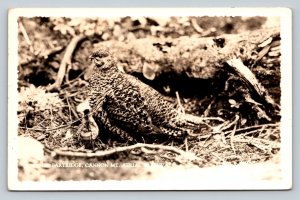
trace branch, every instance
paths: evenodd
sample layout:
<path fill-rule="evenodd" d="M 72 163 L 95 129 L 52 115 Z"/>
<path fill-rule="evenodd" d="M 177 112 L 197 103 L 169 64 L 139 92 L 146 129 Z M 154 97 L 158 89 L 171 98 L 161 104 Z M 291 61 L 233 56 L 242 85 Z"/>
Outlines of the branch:
<path fill-rule="evenodd" d="M 257 95 L 261 98 L 260 101 L 260 102 L 264 104 L 266 103 L 271 105 L 274 107 L 276 106 L 274 101 L 268 93 L 266 89 L 262 86 L 256 78 L 254 74 L 252 73 L 248 67 L 246 67 L 240 59 L 230 59 L 232 60 L 228 60 L 227 63 L 230 67 L 232 67 L 238 76 L 243 79 L 247 86 Z"/>
<path fill-rule="evenodd" d="M 269 38 L 274 43 L 277 41 L 273 38 L 280 34 L 280 29 L 276 28 L 271 28 L 252 31 L 248 31 L 240 34 L 222 35 L 217 38 L 224 39 L 224 44 L 221 45 L 217 43 L 215 37 L 193 37 L 189 38 L 185 37 L 180 37 L 175 39 L 149 38 L 133 40 L 132 42 L 127 43 L 116 41 L 105 41 L 95 45 L 95 48 L 99 48 L 104 47 L 109 48 L 111 52 L 119 62 L 127 73 L 135 72 L 142 73 L 144 64 L 154 67 L 153 68 L 156 77 L 157 76 L 162 73 L 171 71 L 179 74 L 186 73 L 189 77 L 205 79 L 214 78 L 217 71 L 221 69 L 226 61 L 231 60 L 233 51 L 235 56 L 243 61 L 253 60 L 253 62 L 263 58 L 273 63 L 273 64 L 278 63 L 279 56 L 271 59 L 266 57 L 266 51 L 260 52 L 263 45 L 259 45 Z M 158 48 L 161 47 L 165 47 L 169 49 L 168 51 L 163 51 L 164 48 Z M 277 51 L 273 46 L 273 50 Z"/>
<path fill-rule="evenodd" d="M 20 20 L 19 23 L 19 27 L 27 44 L 29 47 L 30 52 L 35 55 L 35 51 L 32 44 L 31 40 L 30 40 L 25 28 L 22 22 Z"/>
<path fill-rule="evenodd" d="M 48 91 L 59 90 L 66 72 L 67 66 L 67 65 L 71 64 L 71 59 L 75 49 L 80 41 L 86 37 L 84 35 L 80 35 L 78 36 L 74 36 L 69 44 L 66 49 L 66 51 L 63 58 L 61 63 L 59 69 L 56 80 L 54 83 L 47 88 Z"/>
<path fill-rule="evenodd" d="M 241 128 L 235 130 L 235 134 L 240 134 L 244 132 L 248 135 L 248 134 L 253 133 L 254 133 L 259 129 L 268 127 L 272 127 L 279 128 L 280 124 L 278 123 L 272 124 L 272 123 L 270 124 L 265 124 L 257 125 Z M 199 134 L 198 139 L 205 139 L 209 138 L 214 135 L 220 134 L 220 131 L 214 131 L 203 135 L 200 135 Z M 228 131 L 223 132 L 225 136 L 233 132 L 230 130 Z"/>
<path fill-rule="evenodd" d="M 116 148 L 104 151 L 88 152 L 76 152 L 68 150 L 55 149 L 51 149 L 51 148 L 45 146 L 46 150 L 50 151 L 50 153 L 57 155 L 63 156 L 82 157 L 89 157 L 87 158 L 96 157 L 104 157 L 109 156 L 114 154 L 133 150 L 139 148 L 145 148 L 158 150 L 169 151 L 191 160 L 195 160 L 198 159 L 194 154 L 190 152 L 186 152 L 182 150 L 172 146 L 167 146 L 155 144 L 148 144 L 138 143 L 130 146 L 120 147 L 116 147 Z"/>

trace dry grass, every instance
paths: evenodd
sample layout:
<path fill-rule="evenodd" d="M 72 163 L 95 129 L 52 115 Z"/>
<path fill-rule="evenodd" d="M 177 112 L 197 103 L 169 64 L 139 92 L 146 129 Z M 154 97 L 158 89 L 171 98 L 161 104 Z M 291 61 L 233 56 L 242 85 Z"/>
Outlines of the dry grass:
<path fill-rule="evenodd" d="M 51 105 L 53 109 L 39 110 L 35 110 L 34 104 L 30 110 L 34 110 L 35 115 L 33 125 L 31 128 L 26 127 L 29 119 L 24 118 L 19 128 L 19 135 L 29 136 L 38 140 L 45 146 L 46 156 L 44 162 L 49 164 L 62 162 L 97 163 L 101 162 L 122 163 L 141 163 L 145 164 L 153 162 L 168 166 L 194 166 L 202 168 L 226 164 L 253 163 L 260 163 L 272 159 L 280 151 L 280 136 L 279 123 L 273 124 L 264 124 L 245 127 L 238 127 L 240 120 L 238 116 L 231 121 L 213 117 L 213 116 L 203 118 L 203 123 L 209 127 L 209 131 L 205 130 L 198 135 L 188 136 L 184 141 L 162 140 L 157 140 L 155 144 L 132 144 L 114 141 L 107 143 L 102 142 L 99 138 L 91 143 L 82 141 L 77 131 L 81 123 L 81 119 L 76 111 L 75 105 L 77 104 L 76 99 L 83 99 L 84 93 L 72 89 L 72 87 L 67 87 L 64 92 L 61 92 L 60 96 L 65 95 L 63 103 Z M 142 167 L 138 168 L 139 173 L 136 173 L 137 168 L 119 168 L 118 174 L 115 169 L 107 168 L 99 170 L 99 168 L 93 168 L 83 169 L 84 173 L 76 168 L 54 168 L 43 169 L 44 179 L 67 180 L 73 179 L 80 180 L 90 179 L 89 173 L 93 173 L 93 179 L 133 179 L 142 174 L 147 178 L 154 176 L 152 175 L 145 175 L 148 169 Z M 25 174 L 22 174 L 19 179 L 25 179 Z"/>

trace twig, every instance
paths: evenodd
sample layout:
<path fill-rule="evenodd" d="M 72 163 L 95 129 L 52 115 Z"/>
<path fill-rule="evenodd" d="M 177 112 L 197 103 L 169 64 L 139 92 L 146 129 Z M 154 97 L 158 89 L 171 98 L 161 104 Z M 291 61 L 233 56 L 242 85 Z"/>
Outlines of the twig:
<path fill-rule="evenodd" d="M 274 137 L 274 134 L 278 131 L 280 130 L 273 129 L 271 130 L 269 129 L 263 133 L 260 133 L 260 138 L 269 138 L 272 134 Z"/>
<path fill-rule="evenodd" d="M 142 147 L 141 150 L 142 152 L 149 155 L 153 155 L 157 154 L 157 152 L 152 150 L 150 150 L 144 147 Z"/>
<path fill-rule="evenodd" d="M 258 136 L 260 136 L 262 132 L 266 129 L 266 126 L 263 126 L 258 134 Z M 254 134 L 253 135 L 254 137 Z"/>
<path fill-rule="evenodd" d="M 70 103 L 70 108 L 71 112 L 75 117 L 76 118 L 78 119 L 79 117 L 75 109 L 73 108 L 75 108 L 74 103 L 71 102 L 73 101 L 69 101 Z M 67 97 L 67 99 L 68 99 L 68 98 Z"/>
<path fill-rule="evenodd" d="M 230 137 L 230 141 L 231 147 L 234 153 L 235 155 L 236 153 L 233 141 L 234 139 L 234 137 L 236 130 L 237 125 L 235 123 L 234 129 L 233 129 Z"/>
<path fill-rule="evenodd" d="M 205 117 L 209 116 L 210 110 L 211 110 L 211 106 L 215 103 L 215 99 L 214 97 L 208 106 L 203 113 L 204 118 Z"/>
<path fill-rule="evenodd" d="M 62 119 L 63 123 L 67 123 L 68 121 L 68 119 L 65 119 L 65 116 L 63 116 L 62 111 L 63 113 L 62 109 L 62 107 L 57 113 L 60 118 Z"/>
<path fill-rule="evenodd" d="M 193 160 L 198 159 L 195 155 L 189 152 L 189 153 L 175 147 L 153 144 L 149 144 L 137 143 L 137 144 L 129 146 L 121 147 L 117 147 L 113 149 L 103 151 L 89 152 L 76 152 L 68 150 L 56 149 L 51 149 L 50 147 L 46 146 L 45 145 L 46 150 L 50 151 L 50 153 L 54 152 L 54 154 L 62 156 L 83 157 L 89 157 L 87 158 L 96 157 L 102 157 L 109 156 L 114 154 L 132 150 L 138 148 L 158 149 L 161 150 L 165 151 L 169 151 L 182 156 L 185 158 Z"/>
<path fill-rule="evenodd" d="M 63 128 L 69 127 L 73 124 L 79 121 L 83 120 L 84 117 L 82 117 L 80 118 L 75 120 L 64 125 L 59 126 L 51 128 L 43 128 L 45 129 L 37 128 L 32 128 L 22 127 L 20 126 L 19 128 L 28 130 L 37 131 L 41 131 L 45 132 L 57 130 Z"/>
<path fill-rule="evenodd" d="M 222 158 L 215 153 L 214 152 L 210 152 L 212 153 L 210 154 L 214 156 L 224 163 L 227 163 L 227 161 Z"/>
<path fill-rule="evenodd" d="M 259 82 L 255 76 L 248 67 L 246 67 L 243 63 L 241 59 L 230 59 L 232 60 L 228 60 L 227 63 L 236 73 L 239 77 L 241 77 L 244 82 L 245 82 L 249 89 L 253 91 L 254 93 L 260 97 L 260 99 L 256 99 L 259 101 L 264 104 L 269 104 L 273 106 L 274 109 L 275 107 L 275 103 L 271 96 L 269 95 L 267 91 Z"/>
<path fill-rule="evenodd" d="M 253 135 L 257 133 L 259 131 L 257 130 L 252 130 L 254 131 L 245 132 L 247 133 L 243 133 L 240 135 L 247 136 L 252 134 Z"/>
<path fill-rule="evenodd" d="M 67 97 L 66 96 L 67 105 L 68 103 L 69 117 L 70 121 L 72 121 L 71 111 L 71 107 L 69 102 L 69 98 Z"/>
<path fill-rule="evenodd" d="M 243 131 L 247 131 L 247 132 L 243 134 L 244 136 L 256 133 L 259 130 L 253 130 L 250 129 L 258 129 L 264 127 L 278 127 L 279 125 L 279 123 L 275 123 L 277 124 L 266 124 L 258 125 L 242 128 L 236 129 L 235 134 L 239 133 Z M 210 138 L 215 135 L 220 134 L 220 131 L 215 131 L 208 133 L 204 135 L 200 135 L 196 138 L 200 139 L 198 140 L 205 139 L 206 142 L 209 138 Z M 228 131 L 223 132 L 225 136 L 226 135 L 227 135 L 231 133 L 232 131 L 230 130 Z M 250 131 L 247 130 L 250 130 L 252 131 Z M 195 136 L 197 136 L 196 134 Z"/>
<path fill-rule="evenodd" d="M 85 71 L 82 71 L 76 78 L 71 80 L 66 83 L 63 84 L 62 87 L 67 87 L 67 86 L 71 88 L 73 88 L 77 83 L 78 85 L 78 81 L 82 80 L 81 79 L 80 77 L 85 74 Z"/>
<path fill-rule="evenodd" d="M 191 24 L 192 26 L 196 31 L 197 32 L 203 37 L 208 35 L 211 34 L 211 33 L 216 31 L 216 30 L 215 28 L 211 28 L 207 30 L 206 31 L 199 26 L 197 22 L 196 18 L 192 18 L 191 20 Z"/>
<path fill-rule="evenodd" d="M 54 83 L 47 88 L 48 91 L 59 90 L 61 86 L 62 82 L 66 72 L 67 65 L 71 64 L 71 58 L 77 45 L 81 40 L 85 38 L 85 36 L 83 35 L 77 35 L 79 36 L 74 36 L 69 44 L 66 49 L 64 56 L 60 65 L 56 80 Z"/>
<path fill-rule="evenodd" d="M 236 133 L 249 130 L 254 129 L 258 129 L 264 126 L 269 127 L 277 127 L 281 124 L 277 123 L 274 123 L 276 124 L 268 124 L 256 125 L 248 127 L 240 128 L 236 130 Z M 212 135 L 219 134 L 221 133 L 218 131 L 214 131 L 212 132 L 211 132 L 205 135 L 204 135 L 200 137 L 205 138 Z M 226 136 L 227 135 L 232 132 L 231 131 L 231 130 L 227 131 L 224 132 Z M 247 132 L 247 134 L 250 133 L 252 133 L 252 130 L 251 132 Z"/>
<path fill-rule="evenodd" d="M 230 144 L 232 149 L 235 155 L 235 150 L 233 142 L 233 140 L 236 130 L 237 123 L 240 118 L 238 115 L 235 115 L 235 118 L 232 124 L 234 124 L 234 127 L 232 131 L 231 130 L 230 140 Z"/>
<path fill-rule="evenodd" d="M 225 130 L 229 128 L 233 125 L 237 125 L 236 124 L 239 119 L 239 117 L 240 116 L 236 115 L 234 121 L 232 121 L 232 122 L 225 125 L 226 126 L 221 127 L 221 130 L 219 131 L 221 131 Z"/>
<path fill-rule="evenodd" d="M 185 141 L 185 150 L 187 153 L 189 149 L 188 146 L 188 138 L 186 136 L 184 143 Z"/>
<path fill-rule="evenodd" d="M 190 123 L 192 123 L 198 125 L 205 125 L 211 129 L 213 129 L 213 126 L 212 126 L 208 123 L 204 121 L 210 120 L 213 121 L 218 121 L 225 122 L 225 120 L 219 117 L 201 117 L 189 114 L 186 113 L 186 114 L 180 116 L 186 121 Z M 204 136 L 200 133 L 189 133 L 189 136 L 196 137 L 200 135 Z M 215 132 L 217 132 L 216 130 Z"/>
<path fill-rule="evenodd" d="M 197 138 L 201 139 L 206 138 L 206 139 L 212 136 L 217 134 L 221 134 L 222 140 L 225 144 L 225 136 L 229 133 L 231 133 L 231 131 L 225 131 L 227 132 L 222 131 L 225 130 L 229 128 L 233 125 L 236 124 L 239 119 L 239 117 L 237 114 L 234 121 L 230 122 L 227 121 L 222 124 L 219 125 L 215 127 L 213 127 L 214 131 L 209 133 L 205 135 L 201 135 L 201 136 Z"/>
<path fill-rule="evenodd" d="M 196 18 L 192 18 L 191 21 L 192 26 L 198 33 L 202 34 L 204 30 L 198 25 Z"/>
<path fill-rule="evenodd" d="M 32 53 L 35 55 L 35 52 L 29 37 L 23 24 L 20 20 L 19 22 L 19 26 L 21 31 L 23 35 L 25 40 L 29 47 L 29 49 L 31 52 Z"/>
<path fill-rule="evenodd" d="M 179 109 L 179 112 L 185 114 L 185 110 L 181 103 L 179 94 L 177 91 L 175 92 L 176 96 Z"/>
<path fill-rule="evenodd" d="M 256 125 L 248 127 L 241 128 L 237 129 L 236 133 L 237 132 L 246 131 L 246 130 L 260 128 L 265 127 L 263 126 L 270 127 L 277 127 L 281 124 L 277 123 L 273 123 L 275 124 L 266 124 Z"/>
<path fill-rule="evenodd" d="M 203 148 L 207 147 L 209 145 L 205 146 L 206 142 L 209 140 L 209 138 L 211 138 L 213 135 L 211 134 L 211 135 L 208 135 L 208 137 L 205 138 L 204 142 L 203 142 L 203 144 L 199 150 L 199 152 L 201 152 Z M 209 144 L 210 145 L 210 144 Z"/>
<path fill-rule="evenodd" d="M 50 127 L 52 127 L 53 123 L 53 111 L 51 107 L 50 112 L 50 116 L 51 114 L 50 119 Z"/>

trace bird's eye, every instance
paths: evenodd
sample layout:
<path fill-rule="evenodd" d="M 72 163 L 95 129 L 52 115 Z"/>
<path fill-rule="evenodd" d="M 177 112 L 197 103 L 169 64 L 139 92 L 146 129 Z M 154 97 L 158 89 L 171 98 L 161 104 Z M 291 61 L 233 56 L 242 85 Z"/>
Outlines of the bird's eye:
<path fill-rule="evenodd" d="M 100 62 L 101 60 L 101 58 L 99 57 L 95 57 L 96 62 Z"/>
<path fill-rule="evenodd" d="M 101 53 L 101 57 L 107 57 L 109 55 L 108 52 L 105 51 Z"/>

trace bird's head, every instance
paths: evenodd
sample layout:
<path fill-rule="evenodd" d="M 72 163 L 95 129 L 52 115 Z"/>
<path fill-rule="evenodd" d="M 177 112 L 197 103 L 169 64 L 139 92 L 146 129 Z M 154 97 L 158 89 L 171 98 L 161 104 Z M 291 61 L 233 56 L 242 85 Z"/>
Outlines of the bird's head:
<path fill-rule="evenodd" d="M 93 52 L 91 56 L 89 56 L 89 60 L 90 58 L 95 64 L 98 69 L 102 70 L 106 70 L 110 69 L 114 70 L 117 69 L 115 62 L 111 54 L 108 49 L 104 48 L 102 48 Z"/>

